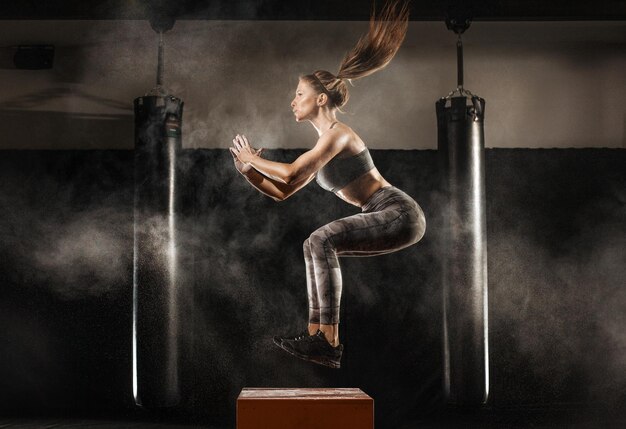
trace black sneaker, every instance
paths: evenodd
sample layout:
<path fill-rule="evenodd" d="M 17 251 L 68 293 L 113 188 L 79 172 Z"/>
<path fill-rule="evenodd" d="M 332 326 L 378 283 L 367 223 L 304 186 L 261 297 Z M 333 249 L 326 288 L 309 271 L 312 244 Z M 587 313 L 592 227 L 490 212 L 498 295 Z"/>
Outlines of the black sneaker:
<path fill-rule="evenodd" d="M 311 335 L 304 336 L 289 340 L 285 339 L 281 342 L 276 344 L 284 350 L 298 358 L 333 368 L 340 368 L 340 361 L 343 350 L 343 345 L 339 344 L 338 346 L 334 347 L 328 343 L 323 332 L 318 330 L 315 335 Z"/>
<path fill-rule="evenodd" d="M 275 336 L 274 335 L 273 340 L 276 345 L 280 346 L 283 341 L 292 341 L 301 340 L 305 338 L 310 335 L 308 329 L 305 329 L 305 330 L 295 335 L 289 336 Z"/>

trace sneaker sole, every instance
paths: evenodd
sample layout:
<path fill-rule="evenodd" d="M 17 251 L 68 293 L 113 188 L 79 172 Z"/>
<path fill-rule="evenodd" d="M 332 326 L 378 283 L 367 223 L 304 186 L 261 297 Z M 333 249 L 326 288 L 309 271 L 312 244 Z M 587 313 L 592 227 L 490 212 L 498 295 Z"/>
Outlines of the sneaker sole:
<path fill-rule="evenodd" d="M 318 364 L 329 367 L 335 369 L 340 369 L 340 362 L 335 361 L 327 358 L 319 357 L 313 357 L 302 354 L 294 351 L 287 348 L 280 342 L 275 339 L 272 341 L 279 347 L 283 350 L 292 355 L 300 359 Z"/>

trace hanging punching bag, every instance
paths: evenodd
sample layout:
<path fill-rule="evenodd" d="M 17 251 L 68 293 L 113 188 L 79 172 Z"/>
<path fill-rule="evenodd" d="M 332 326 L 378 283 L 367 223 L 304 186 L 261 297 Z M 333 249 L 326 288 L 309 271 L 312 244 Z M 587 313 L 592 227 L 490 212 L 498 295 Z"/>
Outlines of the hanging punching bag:
<path fill-rule="evenodd" d="M 135 166 L 133 312 L 133 388 L 136 404 L 150 407 L 167 407 L 176 405 L 180 399 L 178 357 L 180 345 L 178 341 L 180 321 L 179 309 L 179 280 L 180 258 L 177 246 L 178 233 L 177 216 L 179 209 L 179 193 L 176 189 L 180 174 L 177 165 L 177 159 L 182 147 L 181 140 L 182 101 L 172 96 L 146 96 L 135 99 Z"/>
<path fill-rule="evenodd" d="M 446 98 L 439 100 L 436 104 L 438 127 L 438 149 L 444 190 L 449 199 L 445 215 L 443 277 L 444 301 L 444 378 L 446 395 L 449 402 L 459 405 L 473 405 L 485 403 L 487 399 L 489 379 L 488 370 L 487 303 L 487 263 L 484 164 L 484 141 L 483 124 L 485 101 L 478 97 L 451 97 L 450 107 L 446 107 Z"/>
<path fill-rule="evenodd" d="M 438 150 L 443 191 L 447 198 L 447 205 L 444 212 L 442 266 L 444 330 L 444 388 L 448 402 L 458 406 L 473 406 L 487 403 L 489 384 L 488 340 L 486 208 L 484 162 L 484 135 L 483 122 L 486 102 L 463 88 L 463 57 L 461 33 L 469 27 L 471 19 L 468 10 L 456 8 L 449 14 L 446 22 L 449 28 L 458 34 L 457 53 L 458 88 L 436 103 L 438 131 Z"/>
<path fill-rule="evenodd" d="M 133 392 L 136 404 L 146 407 L 157 408 L 176 406 L 180 401 L 180 381 L 179 358 L 181 346 L 179 336 L 181 323 L 180 306 L 182 278 L 181 273 L 181 258 L 178 246 L 181 231 L 179 227 L 180 203 L 180 193 L 177 189 L 181 176 L 177 160 L 182 149 L 181 130 L 183 103 L 180 99 L 167 94 L 163 87 L 163 32 L 173 27 L 173 18 L 152 22 L 153 28 L 159 31 L 159 48 L 157 85 L 151 94 L 134 100 L 135 126 L 134 179 L 134 257 L 133 290 Z"/>

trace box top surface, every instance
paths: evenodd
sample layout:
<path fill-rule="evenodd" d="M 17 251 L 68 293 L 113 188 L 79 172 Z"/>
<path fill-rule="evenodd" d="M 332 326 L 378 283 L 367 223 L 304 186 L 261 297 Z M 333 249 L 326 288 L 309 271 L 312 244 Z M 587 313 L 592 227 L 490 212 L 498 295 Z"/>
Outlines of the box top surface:
<path fill-rule="evenodd" d="M 328 400 L 349 400 L 353 399 L 362 400 L 371 400 L 371 398 L 358 388 L 243 388 L 238 399 L 279 399 L 288 400 L 317 400 L 321 399 Z"/>

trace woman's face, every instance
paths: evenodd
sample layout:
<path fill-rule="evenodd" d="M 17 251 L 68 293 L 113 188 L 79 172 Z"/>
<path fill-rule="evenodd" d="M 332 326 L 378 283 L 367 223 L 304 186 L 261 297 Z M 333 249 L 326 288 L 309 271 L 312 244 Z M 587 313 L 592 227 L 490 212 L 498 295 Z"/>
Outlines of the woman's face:
<path fill-rule="evenodd" d="M 296 94 L 291 104 L 292 110 L 295 116 L 295 120 L 299 122 L 310 118 L 317 108 L 317 99 L 318 95 L 309 83 L 301 79 L 296 90 Z"/>

